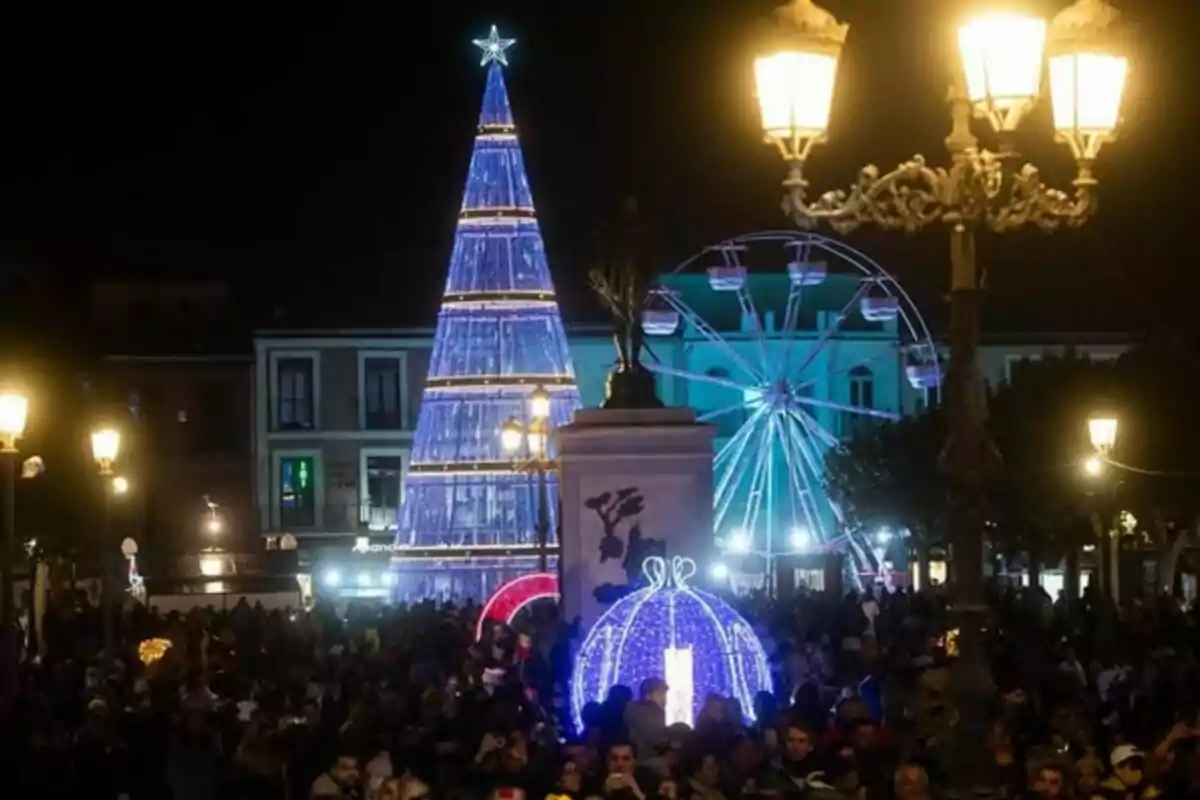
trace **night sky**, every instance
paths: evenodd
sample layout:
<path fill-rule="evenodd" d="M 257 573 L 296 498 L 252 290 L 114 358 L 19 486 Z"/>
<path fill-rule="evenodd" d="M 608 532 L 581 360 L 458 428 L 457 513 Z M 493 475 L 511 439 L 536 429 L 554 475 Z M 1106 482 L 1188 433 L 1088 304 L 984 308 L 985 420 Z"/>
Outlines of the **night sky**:
<path fill-rule="evenodd" d="M 388 3 L 388 15 L 246 17 L 78 16 L 6 21 L 0 68 L 6 102 L 0 163 L 0 257 L 58 282 L 124 275 L 222 277 L 270 305 L 373 303 L 370 324 L 431 325 L 444 276 L 485 75 L 471 41 L 494 23 L 517 40 L 507 78 L 544 235 L 568 319 L 584 315 L 589 304 L 583 278 L 594 254 L 597 228 L 627 194 L 637 195 L 656 232 L 658 256 L 666 266 L 727 235 L 789 225 L 778 209 L 783 164 L 761 141 L 752 89 L 755 25 L 768 16 L 771 0 L 691 0 L 685 2 L 525 0 L 519 2 L 427 4 L 425 16 Z M 1195 64 L 1184 34 L 1200 22 L 1194 3 L 1176 0 L 1116 3 L 1136 25 L 1134 69 L 1122 139 L 1100 156 L 1102 216 L 1084 233 L 1018 235 L 980 249 L 989 274 L 989 306 L 1017 326 L 1085 330 L 1191 329 L 1199 284 L 1196 247 Z M 845 184 L 867 160 L 889 166 L 919 150 L 940 163 L 947 120 L 943 102 L 952 56 L 952 20 L 971 2 L 832 0 L 826 6 L 853 24 L 835 102 L 830 144 L 817 151 L 810 172 L 816 189 Z M 936 317 L 947 274 L 944 234 L 910 237 L 855 234 L 851 240 L 898 273 Z M 1066 149 L 1051 142 L 1047 104 L 1026 128 L 1021 149 L 1056 183 L 1067 184 L 1073 171 Z"/>

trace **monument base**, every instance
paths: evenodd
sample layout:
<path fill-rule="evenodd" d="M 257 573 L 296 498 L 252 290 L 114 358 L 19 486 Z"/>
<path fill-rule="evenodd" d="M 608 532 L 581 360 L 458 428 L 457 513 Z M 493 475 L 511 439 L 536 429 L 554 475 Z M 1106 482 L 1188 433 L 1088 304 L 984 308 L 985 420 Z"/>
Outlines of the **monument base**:
<path fill-rule="evenodd" d="M 682 556 L 694 559 L 702 573 L 696 580 L 702 584 L 714 550 L 713 521 L 713 426 L 697 422 L 693 411 L 685 408 L 602 408 L 577 411 L 571 424 L 558 428 L 557 439 L 560 468 L 562 605 L 566 619 L 580 618 L 586 628 L 641 575 L 641 563 L 649 556 Z"/>

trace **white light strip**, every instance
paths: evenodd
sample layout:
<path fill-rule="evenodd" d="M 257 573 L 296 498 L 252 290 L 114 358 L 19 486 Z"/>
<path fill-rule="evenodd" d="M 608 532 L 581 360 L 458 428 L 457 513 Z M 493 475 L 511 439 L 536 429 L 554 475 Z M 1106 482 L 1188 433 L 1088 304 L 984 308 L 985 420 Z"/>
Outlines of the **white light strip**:
<path fill-rule="evenodd" d="M 693 727 L 693 702 L 694 690 L 693 667 L 693 651 L 691 647 L 685 648 L 668 647 L 664 651 L 664 674 L 668 687 L 665 714 L 667 726 L 680 723 Z"/>

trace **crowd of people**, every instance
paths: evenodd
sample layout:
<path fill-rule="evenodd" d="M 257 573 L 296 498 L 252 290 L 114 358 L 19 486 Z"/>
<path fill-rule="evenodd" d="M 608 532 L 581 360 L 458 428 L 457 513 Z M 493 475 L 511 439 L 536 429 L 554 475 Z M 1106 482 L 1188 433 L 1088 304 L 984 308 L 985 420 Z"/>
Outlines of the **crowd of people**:
<path fill-rule="evenodd" d="M 895 592 L 838 597 L 809 593 L 783 603 L 754 598 L 741 604 L 772 658 L 776 691 L 747 710 L 723 697 L 707 697 L 693 727 L 665 724 L 666 683 L 658 678 L 611 690 L 605 702 L 583 709 L 584 730 L 573 730 L 566 705 L 570 643 L 578 632 L 554 619 L 554 609 L 536 607 L 511 628 L 497 624 L 475 642 L 477 608 L 437 605 L 270 611 L 240 603 L 228 611 L 204 610 L 162 616 L 139 605 L 120 621 L 116 664 L 102 667 L 97 614 L 83 605 L 54 604 L 45 612 L 45 655 L 22 665 L 16 703 L 6 724 L 4 797 L 208 800 L 212 798 L 289 798 L 486 799 L 725 800 L 764 798 L 828 800 L 925 800 L 964 783 L 956 772 L 959 712 L 949 683 L 955 654 L 943 604 L 937 594 Z M 1131 601 L 1120 608 L 1092 592 L 1068 611 L 1039 591 L 994 587 L 986 650 L 995 686 L 989 726 L 971 784 L 988 786 L 996 796 L 1122 800 L 1200 796 L 1198 663 L 1200 615 L 1168 596 Z M 137 645 L 155 637 L 171 643 L 150 656 Z"/>

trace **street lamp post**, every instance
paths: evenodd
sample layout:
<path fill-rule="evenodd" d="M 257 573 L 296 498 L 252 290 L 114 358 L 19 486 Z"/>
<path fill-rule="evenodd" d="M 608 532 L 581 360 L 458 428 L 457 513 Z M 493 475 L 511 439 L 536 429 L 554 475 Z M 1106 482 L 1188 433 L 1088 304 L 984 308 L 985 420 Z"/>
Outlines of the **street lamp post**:
<path fill-rule="evenodd" d="M 1097 571 L 1100 585 L 1114 601 L 1118 601 L 1120 593 L 1119 584 L 1119 531 L 1114 523 L 1116 519 L 1115 496 L 1119 481 L 1106 478 L 1109 457 L 1117 438 L 1119 423 L 1117 416 L 1106 413 L 1093 413 L 1087 420 L 1088 437 L 1095 453 L 1084 461 L 1084 468 L 1089 478 L 1107 481 L 1096 493 L 1097 503 L 1095 531 L 1098 539 L 1097 558 Z"/>
<path fill-rule="evenodd" d="M 0 393 L 0 458 L 2 462 L 3 500 L 4 509 L 3 552 L 0 556 L 0 589 L 2 593 L 0 606 L 0 646 L 13 647 L 15 657 L 15 641 L 13 637 L 15 620 L 15 607 L 13 569 L 16 552 L 15 492 L 16 466 L 18 455 L 17 443 L 25 430 L 28 408 L 28 400 L 23 394 L 12 392 Z"/>
<path fill-rule="evenodd" d="M 93 431 L 91 435 L 92 454 L 100 476 L 104 503 L 102 524 L 101 545 L 102 578 L 101 585 L 103 611 L 104 663 L 109 664 L 116 658 L 115 643 L 115 618 L 118 577 L 116 557 L 118 550 L 112 539 L 111 500 L 115 490 L 113 469 L 120 450 L 120 433 L 115 428 L 103 427 Z"/>
<path fill-rule="evenodd" d="M 514 418 L 508 420 L 501 429 L 501 444 L 506 454 L 514 459 L 520 469 L 536 476 L 538 497 L 536 528 L 539 571 L 546 572 L 548 567 L 550 520 L 548 475 L 557 469 L 557 461 L 550 455 L 550 415 L 551 397 L 545 388 L 538 386 L 529 396 L 529 423 L 525 424 Z"/>
<path fill-rule="evenodd" d="M 1127 59 L 1112 53 L 1112 33 L 1119 13 L 1104 0 L 1078 0 L 1047 25 L 1042 19 L 1014 14 L 992 14 L 969 21 L 957 34 L 962 66 L 950 90 L 950 132 L 945 141 L 950 166 L 934 168 L 920 154 L 886 173 L 873 165 L 863 168 L 849 189 L 829 191 L 810 201 L 804 168 L 815 147 L 826 138 L 839 57 L 849 28 L 811 0 L 795 0 L 779 12 L 776 49 L 756 60 L 755 69 L 764 132 L 789 164 L 783 208 L 802 229 L 825 221 L 842 234 L 866 224 L 909 232 L 941 224 L 949 231 L 951 272 L 950 357 L 947 371 L 948 437 L 940 459 L 953 484 L 950 519 L 955 567 L 951 589 L 960 629 L 960 656 L 955 679 L 963 728 L 955 738 L 980 742 L 986 722 L 980 708 L 992 682 L 979 644 L 986 611 L 983 592 L 984 478 L 999 460 L 986 429 L 985 391 L 976 365 L 981 287 L 975 253 L 977 230 L 1002 233 L 1033 225 L 1046 231 L 1083 225 L 1095 211 L 1097 182 L 1092 169 L 1102 145 L 1114 138 L 1127 71 Z M 1046 50 L 1049 54 L 1050 87 L 1056 138 L 1068 146 L 1078 166 L 1072 194 L 1045 185 L 1036 166 L 1021 163 L 1015 148 L 1017 128 L 1037 102 Z M 971 130 L 972 116 L 986 120 L 999 143 L 997 152 L 981 148 Z"/>

